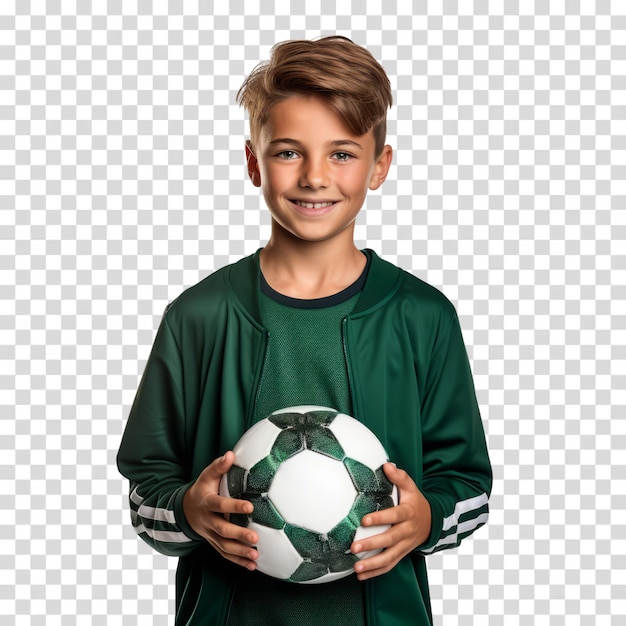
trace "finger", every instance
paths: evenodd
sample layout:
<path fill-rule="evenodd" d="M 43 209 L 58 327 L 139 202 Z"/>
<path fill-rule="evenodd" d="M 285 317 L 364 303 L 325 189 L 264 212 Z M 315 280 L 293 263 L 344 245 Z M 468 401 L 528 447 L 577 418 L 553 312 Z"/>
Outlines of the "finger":
<path fill-rule="evenodd" d="M 255 561 L 249 559 L 233 556 L 226 554 L 221 554 L 224 558 L 240 566 L 245 568 L 250 571 L 253 571 L 257 569 L 257 565 Z"/>
<path fill-rule="evenodd" d="M 222 556 L 230 561 L 250 570 L 256 569 L 256 564 L 255 562 L 258 557 L 258 552 L 255 545 L 258 541 L 258 535 L 254 532 L 236 525 L 225 522 L 221 516 L 217 515 L 211 515 L 209 519 L 212 521 L 211 525 L 202 533 L 208 543 L 214 547 Z"/>
<path fill-rule="evenodd" d="M 229 522 L 219 515 L 210 515 L 207 517 L 206 530 L 207 534 L 211 534 L 226 539 L 235 540 L 241 543 L 245 543 L 250 546 L 258 543 L 258 534 L 255 532 L 246 528 Z"/>
<path fill-rule="evenodd" d="M 400 488 L 408 488 L 413 484 L 413 481 L 407 472 L 397 467 L 394 463 L 388 462 L 383 465 L 383 470 L 388 479 L 393 483 Z"/>
<path fill-rule="evenodd" d="M 223 474 L 227 473 L 232 466 L 234 459 L 234 453 L 228 450 L 223 456 L 216 459 L 200 473 L 197 479 L 191 488 L 199 494 L 205 495 L 208 494 L 217 494 L 219 490 L 220 481 Z"/>
<path fill-rule="evenodd" d="M 253 512 L 254 508 L 253 504 L 249 500 L 236 499 L 225 496 L 221 496 L 214 493 L 210 493 L 205 496 L 202 503 L 205 509 L 210 512 L 220 513 L 224 515 L 229 514 L 240 514 L 249 515 Z"/>
<path fill-rule="evenodd" d="M 207 467 L 203 471 L 200 475 L 199 479 L 209 480 L 213 480 L 221 478 L 221 476 L 229 471 L 234 462 L 235 456 L 232 451 L 227 451 L 224 455 L 216 459 Z"/>
<path fill-rule="evenodd" d="M 382 550 L 391 546 L 394 544 L 394 532 L 393 527 L 383 532 L 366 538 L 357 540 L 351 545 L 350 550 L 353 554 L 359 554 L 363 552 L 368 552 L 372 550 Z"/>
<path fill-rule="evenodd" d="M 226 559 L 250 570 L 256 569 L 256 559 L 258 559 L 258 552 L 255 548 L 231 541 L 227 541 L 214 537 L 209 537 L 208 540 L 211 545 Z"/>
<path fill-rule="evenodd" d="M 365 580 L 387 572 L 391 570 L 401 558 L 402 552 L 397 546 L 393 546 L 374 556 L 361 560 L 356 563 L 354 568 L 359 580 Z"/>
<path fill-rule="evenodd" d="M 410 516 L 411 512 L 408 507 L 401 505 L 391 507 L 371 513 L 366 514 L 361 521 L 361 525 L 366 528 L 382 525 L 396 524 L 407 520 Z"/>
<path fill-rule="evenodd" d="M 215 533 L 209 533 L 208 538 L 209 542 L 221 552 L 221 553 L 251 560 L 256 560 L 258 557 L 258 552 L 255 546 L 250 545 L 237 541 L 231 539 L 227 539 Z"/>
<path fill-rule="evenodd" d="M 357 572 L 357 579 L 362 582 L 389 572 L 393 568 L 390 566 L 388 567 L 380 568 L 363 572 Z"/>

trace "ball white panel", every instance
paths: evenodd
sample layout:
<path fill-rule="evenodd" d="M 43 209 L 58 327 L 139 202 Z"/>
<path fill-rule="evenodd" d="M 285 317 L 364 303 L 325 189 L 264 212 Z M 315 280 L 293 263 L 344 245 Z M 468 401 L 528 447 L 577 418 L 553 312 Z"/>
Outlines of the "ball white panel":
<path fill-rule="evenodd" d="M 282 463 L 275 475 L 268 493 L 270 499 L 287 522 L 317 533 L 327 533 L 349 513 L 356 496 L 356 491 L 349 476 L 342 463 L 318 453 L 306 450 Z"/>
<path fill-rule="evenodd" d="M 276 439 L 281 430 L 265 418 L 253 425 L 241 438 L 234 447 L 233 451 L 235 454 L 235 464 L 244 469 L 248 470 L 269 454 Z"/>
<path fill-rule="evenodd" d="M 347 456 L 356 460 L 365 465 L 374 471 L 386 462 L 388 458 L 383 446 L 375 435 L 363 424 L 354 418 L 344 414 L 338 414 L 329 427 L 345 451 Z"/>
<path fill-rule="evenodd" d="M 282 530 L 274 529 L 254 523 L 251 523 L 248 528 L 256 532 L 259 538 L 257 548 L 259 556 L 256 562 L 258 570 L 268 575 L 281 579 L 287 579 L 301 564 L 303 560 Z"/>

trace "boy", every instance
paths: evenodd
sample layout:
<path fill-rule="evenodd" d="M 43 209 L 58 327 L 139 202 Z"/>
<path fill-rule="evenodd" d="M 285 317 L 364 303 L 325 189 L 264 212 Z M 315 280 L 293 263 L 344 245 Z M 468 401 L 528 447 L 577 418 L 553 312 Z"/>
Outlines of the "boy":
<path fill-rule="evenodd" d="M 128 420 L 118 459 L 119 470 L 130 479 L 130 504 L 134 530 L 161 553 L 180 556 L 176 582 L 177 624 L 334 625 L 373 624 L 383 626 L 432 623 L 424 555 L 455 545 L 487 521 L 491 471 L 469 366 L 455 310 L 440 292 L 368 251 L 358 251 L 353 242 L 354 224 L 368 190 L 382 186 L 392 161 L 392 149 L 385 144 L 386 112 L 393 98 L 385 71 L 365 49 L 340 36 L 310 41 L 289 41 L 274 47 L 270 63 L 257 67 L 241 88 L 238 99 L 250 114 L 251 137 L 245 148 L 249 177 L 261 189 L 271 214 L 272 228 L 269 243 L 255 254 L 217 272 L 185 292 L 167 307 Z M 399 506 L 365 516 L 363 525 L 390 524 L 388 531 L 354 543 L 352 552 L 383 548 L 379 555 L 357 562 L 354 575 L 323 585 L 298 585 L 274 580 L 255 571 L 257 534 L 227 521 L 229 513 L 251 513 L 252 504 L 218 496 L 219 479 L 235 462 L 231 448 L 247 428 L 276 409 L 299 404 L 328 405 L 359 418 L 378 435 L 394 463 L 384 465 L 386 476 L 399 487 Z"/>

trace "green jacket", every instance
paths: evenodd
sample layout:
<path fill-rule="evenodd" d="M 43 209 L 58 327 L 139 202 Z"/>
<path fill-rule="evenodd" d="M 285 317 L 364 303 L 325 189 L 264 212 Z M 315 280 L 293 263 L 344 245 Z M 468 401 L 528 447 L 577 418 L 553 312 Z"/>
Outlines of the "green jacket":
<path fill-rule="evenodd" d="M 118 456 L 119 471 L 130 480 L 130 506 L 133 526 L 140 537 L 162 554 L 180 556 L 176 584 L 177 625 L 225 625 L 236 581 L 244 570 L 223 559 L 185 520 L 182 504 L 184 493 L 205 467 L 234 445 L 251 423 L 268 340 L 259 312 L 259 252 L 216 272 L 183 293 L 166 309 L 128 420 Z M 373 254 L 367 281 L 354 311 L 343 321 L 343 338 L 354 415 L 379 436 L 392 461 L 409 473 L 432 507 L 432 532 L 426 543 L 404 559 L 391 571 L 364 583 L 367 621 L 370 626 L 398 626 L 432 624 L 425 555 L 457 544 L 487 521 L 492 474 L 466 351 L 454 306 L 436 289 Z"/>

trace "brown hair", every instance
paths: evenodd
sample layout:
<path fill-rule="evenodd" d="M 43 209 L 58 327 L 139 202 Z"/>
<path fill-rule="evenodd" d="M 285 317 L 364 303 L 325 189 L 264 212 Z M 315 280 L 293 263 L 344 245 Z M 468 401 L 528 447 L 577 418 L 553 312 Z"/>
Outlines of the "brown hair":
<path fill-rule="evenodd" d="M 277 44 L 272 48 L 270 60 L 257 66 L 245 80 L 237 94 L 237 102 L 249 112 L 251 139 L 254 146 L 262 127 L 267 121 L 270 108 L 275 104 L 293 95 L 315 95 L 325 100 L 341 117 L 350 131 L 359 137 L 373 127 L 377 156 L 381 153 L 385 142 L 387 108 L 393 104 L 390 82 L 383 68 L 366 49 L 341 36 L 330 36 L 315 40 L 292 40 Z"/>

